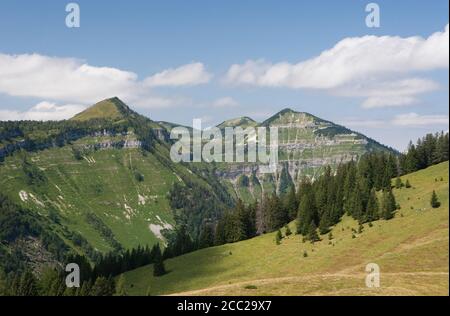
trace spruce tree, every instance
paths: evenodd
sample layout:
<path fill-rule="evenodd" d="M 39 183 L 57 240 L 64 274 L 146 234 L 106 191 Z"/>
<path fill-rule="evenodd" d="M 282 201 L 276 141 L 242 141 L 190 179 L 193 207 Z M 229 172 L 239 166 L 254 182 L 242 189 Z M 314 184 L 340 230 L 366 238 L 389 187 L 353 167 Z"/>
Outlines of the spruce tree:
<path fill-rule="evenodd" d="M 311 221 L 310 226 L 309 224 L 308 235 L 308 239 L 313 243 L 320 240 L 319 236 L 317 232 L 317 228 L 314 222 L 315 221 Z"/>
<path fill-rule="evenodd" d="M 297 233 L 301 234 L 305 236 L 308 234 L 309 224 L 310 226 L 311 221 L 315 221 L 317 217 L 317 212 L 316 208 L 314 192 L 310 184 L 309 185 L 305 185 L 304 190 L 300 202 L 298 215 L 297 222 Z"/>
<path fill-rule="evenodd" d="M 370 193 L 369 198 L 366 209 L 365 215 L 363 218 L 363 222 L 370 222 L 379 219 L 379 207 L 378 198 L 377 198 L 375 189 L 372 189 Z"/>
<path fill-rule="evenodd" d="M 214 234 L 211 226 L 207 224 L 206 223 L 203 227 L 199 237 L 199 241 L 198 246 L 200 249 L 210 247 L 214 245 Z"/>
<path fill-rule="evenodd" d="M 388 220 L 394 217 L 394 213 L 396 209 L 396 205 L 395 198 L 391 190 L 389 191 L 383 191 L 382 198 L 381 213 L 381 217 L 386 220 Z"/>
<path fill-rule="evenodd" d="M 153 275 L 156 277 L 162 276 L 162 275 L 166 274 L 166 272 L 163 259 L 159 245 L 157 245 L 154 259 L 155 261 L 153 267 Z"/>
<path fill-rule="evenodd" d="M 439 208 L 441 204 L 438 199 L 436 192 L 433 190 L 430 203 L 432 208 Z"/>
<path fill-rule="evenodd" d="M 281 230 L 278 230 L 275 237 L 275 241 L 278 246 L 280 244 L 282 239 L 282 235 Z"/>
<path fill-rule="evenodd" d="M 406 188 L 411 188 L 411 185 L 408 179 L 407 178 L 405 185 Z"/>
<path fill-rule="evenodd" d="M 323 235 L 329 232 L 329 228 L 331 224 L 330 213 L 327 208 L 323 214 L 322 215 L 319 225 L 319 231 L 321 235 Z"/>
<path fill-rule="evenodd" d="M 298 211 L 298 203 L 297 196 L 296 194 L 294 185 L 292 185 L 289 192 L 286 196 L 285 207 L 287 209 L 289 220 L 292 220 L 296 218 Z"/>
<path fill-rule="evenodd" d="M 396 179 L 395 186 L 398 190 L 399 189 L 403 187 L 403 185 L 402 181 L 400 177 L 397 177 Z"/>

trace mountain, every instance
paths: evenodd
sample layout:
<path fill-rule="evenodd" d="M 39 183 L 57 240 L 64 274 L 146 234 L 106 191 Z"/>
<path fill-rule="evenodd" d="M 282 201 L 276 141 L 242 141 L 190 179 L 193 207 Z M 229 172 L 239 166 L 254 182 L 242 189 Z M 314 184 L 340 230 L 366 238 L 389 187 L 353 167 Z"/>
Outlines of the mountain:
<path fill-rule="evenodd" d="M 275 175 L 262 173 L 260 169 L 261 165 L 257 163 L 251 163 L 219 164 L 219 174 L 229 186 L 233 188 L 236 196 L 244 200 L 251 199 L 260 199 L 263 192 L 274 191 L 278 192 L 291 185 L 295 185 L 304 177 L 314 179 L 323 172 L 325 165 L 335 168 L 338 164 L 357 159 L 366 153 L 374 151 L 382 151 L 396 154 L 396 151 L 379 143 L 374 140 L 354 131 L 304 112 L 299 112 L 286 108 L 261 123 L 256 122 L 249 118 L 238 118 L 223 122 L 218 127 L 240 127 L 245 128 L 250 126 L 255 127 L 278 127 L 278 157 L 279 161 Z M 242 181 L 242 176 L 248 177 L 254 181 Z M 244 187 L 240 183 L 250 183 Z"/>
<path fill-rule="evenodd" d="M 402 176 L 403 183 L 409 180 L 413 187 L 393 190 L 400 207 L 394 219 L 375 221 L 372 226 L 365 223 L 360 233 L 358 222 L 346 215 L 333 229 L 331 241 L 327 235 L 321 236 L 322 240 L 313 244 L 303 241 L 301 235 L 291 235 L 283 238 L 280 245 L 275 244 L 275 232 L 247 240 L 204 249 L 165 261 L 166 268 L 172 272 L 160 277 L 154 277 L 151 265 L 125 273 L 126 287 L 130 295 L 147 295 L 148 291 L 153 295 L 212 295 L 216 296 L 293 295 L 448 295 L 449 282 L 448 277 L 449 216 L 448 209 L 448 161 L 420 171 Z M 380 268 L 381 288 L 367 288 L 365 281 L 367 275 L 365 268 L 368 263 L 376 263 Z M 429 202 L 433 189 L 443 202 L 439 208 L 431 209 Z M 295 224 L 290 223 L 291 230 L 295 231 Z M 281 230 L 285 237 L 285 229 Z"/>
<path fill-rule="evenodd" d="M 198 171 L 191 166 L 172 162 L 169 153 L 171 143 L 167 141 L 168 133 L 165 127 L 132 111 L 120 99 L 112 98 L 98 103 L 68 121 L 52 122 L 0 122 L 0 201 L 13 213 L 24 214 L 24 218 L 13 215 L 13 222 L 19 221 L 17 225 L 25 221 L 43 233 L 36 234 L 27 230 L 18 232 L 12 229 L 7 243 L 0 246 L 0 267 L 5 259 L 4 254 L 16 251 L 21 254 L 22 249 L 35 249 L 34 253 L 26 254 L 31 262 L 39 261 L 40 253 L 48 253 L 48 262 L 52 262 L 71 252 L 80 253 L 95 261 L 99 254 L 160 243 L 165 246 L 178 223 L 177 216 L 190 226 L 192 235 L 197 234 L 204 218 L 217 218 L 221 212 L 232 205 L 233 201 L 224 193 L 226 189 L 216 180 L 208 178 L 208 170 Z M 170 194 L 177 184 L 177 193 L 183 193 L 185 198 L 202 191 L 202 204 L 194 205 L 189 208 L 176 204 L 176 194 Z"/>
<path fill-rule="evenodd" d="M 24 228 L 23 223 L 37 228 L 33 234 L 26 230 L 18 232 L 8 226 L 8 243 L 0 245 L 0 266 L 5 257 L 1 254 L 28 249 L 29 261 L 34 263 L 46 252 L 46 261 L 53 262 L 65 254 L 74 252 L 87 255 L 93 261 L 101 253 L 160 243 L 164 245 L 174 238 L 176 228 L 185 225 L 193 238 L 197 239 L 203 226 L 213 224 L 240 198 L 246 203 L 261 199 L 264 193 L 280 192 L 297 183 L 303 176 L 314 178 L 324 167 L 357 158 L 369 151 L 393 151 L 364 136 L 306 113 L 284 110 L 260 124 L 247 117 L 224 121 L 219 127 L 278 127 L 280 143 L 279 157 L 280 161 L 275 174 L 261 174 L 256 163 L 173 163 L 169 153 L 173 142 L 169 136 L 174 123 L 154 121 L 135 112 L 119 99 L 115 97 L 97 103 L 69 120 L 54 122 L 0 122 L 0 198 L 10 211 L 14 223 Z M 16 213 L 24 216 L 12 216 Z"/>

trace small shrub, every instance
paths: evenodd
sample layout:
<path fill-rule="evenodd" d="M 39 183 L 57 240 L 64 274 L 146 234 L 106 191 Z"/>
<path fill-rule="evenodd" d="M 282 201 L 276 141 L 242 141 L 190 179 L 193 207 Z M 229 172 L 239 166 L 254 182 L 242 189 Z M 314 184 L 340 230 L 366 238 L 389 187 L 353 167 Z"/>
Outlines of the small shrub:
<path fill-rule="evenodd" d="M 292 232 L 288 225 L 286 225 L 285 228 L 285 236 L 289 236 L 293 233 Z"/>
<path fill-rule="evenodd" d="M 431 199 L 430 203 L 432 208 L 439 208 L 441 204 L 438 199 L 436 192 L 433 190 Z"/>

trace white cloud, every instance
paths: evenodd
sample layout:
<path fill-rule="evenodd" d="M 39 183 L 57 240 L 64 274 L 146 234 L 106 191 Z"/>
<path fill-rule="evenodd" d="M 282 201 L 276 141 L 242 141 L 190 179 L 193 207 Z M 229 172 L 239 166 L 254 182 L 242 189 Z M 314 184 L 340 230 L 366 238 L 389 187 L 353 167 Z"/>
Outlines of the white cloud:
<path fill-rule="evenodd" d="M 12 96 L 31 97 L 58 102 L 82 104 L 91 104 L 103 99 L 113 96 L 117 96 L 128 102 L 148 106 L 167 106 L 176 103 L 173 97 L 166 97 L 156 96 L 150 86 L 174 85 L 179 86 L 205 83 L 210 79 L 205 74 L 203 65 L 199 63 L 191 64 L 175 69 L 164 71 L 141 81 L 135 73 L 114 68 L 91 66 L 80 60 L 72 58 L 62 58 L 45 56 L 37 54 L 9 55 L 0 53 L 0 93 Z"/>
<path fill-rule="evenodd" d="M 415 127 L 437 125 L 444 125 L 448 126 L 449 122 L 449 118 L 448 115 L 421 115 L 411 112 L 413 113 L 402 114 L 398 115 L 392 120 L 392 124 L 398 126 L 410 126 Z"/>
<path fill-rule="evenodd" d="M 378 82 L 370 80 L 363 82 L 354 84 L 353 86 L 346 86 L 334 92 L 339 95 L 365 98 L 361 106 L 365 108 L 370 108 L 394 106 L 401 106 L 410 105 L 418 102 L 417 95 L 438 90 L 439 86 L 435 81 L 419 78 L 407 78 L 409 79 L 389 80 L 382 82 Z"/>
<path fill-rule="evenodd" d="M 239 104 L 236 100 L 231 97 L 225 97 L 215 100 L 212 104 L 212 106 L 216 108 L 222 108 L 235 107 L 239 106 Z"/>
<path fill-rule="evenodd" d="M 44 101 L 37 104 L 28 110 L 26 111 L 4 110 L 0 110 L 0 121 L 17 120 L 36 120 L 40 121 L 57 120 L 67 119 L 72 117 L 76 114 L 82 111 L 87 107 L 80 105 L 68 104 L 59 106 L 54 103 Z"/>
<path fill-rule="evenodd" d="M 380 119 L 369 119 L 353 117 L 340 121 L 339 124 L 347 127 L 354 128 L 383 128 L 402 127 L 407 128 L 416 127 L 420 128 L 421 127 L 443 126 L 441 125 L 448 126 L 449 124 L 449 119 L 448 115 L 422 115 L 412 112 L 410 113 L 398 114 L 392 118 L 388 118 L 384 120 Z"/>
<path fill-rule="evenodd" d="M 335 93 L 342 93 L 342 90 L 350 90 L 365 81 L 365 90 L 359 90 L 360 95 L 367 98 L 362 105 L 366 107 L 394 106 L 407 105 L 416 101 L 415 95 L 427 92 L 436 88 L 430 82 L 419 90 L 413 90 L 410 86 L 418 88 L 419 78 L 402 79 L 397 78 L 413 73 L 448 68 L 449 64 L 449 24 L 443 32 L 436 32 L 427 38 L 415 37 L 404 38 L 396 36 L 369 36 L 346 38 L 338 42 L 335 46 L 315 57 L 295 64 L 283 62 L 273 64 L 264 60 L 250 60 L 242 64 L 235 64 L 230 67 L 224 79 L 225 83 L 240 85 L 249 85 L 267 87 L 283 87 L 295 89 L 323 89 Z M 395 94 L 396 87 L 399 83 L 403 84 L 403 90 Z"/>
<path fill-rule="evenodd" d="M 205 70 L 205 66 L 201 63 L 192 63 L 173 69 L 168 69 L 154 75 L 145 79 L 144 82 L 145 85 L 150 87 L 169 86 L 173 86 L 196 85 L 208 83 L 211 79 L 212 75 Z"/>

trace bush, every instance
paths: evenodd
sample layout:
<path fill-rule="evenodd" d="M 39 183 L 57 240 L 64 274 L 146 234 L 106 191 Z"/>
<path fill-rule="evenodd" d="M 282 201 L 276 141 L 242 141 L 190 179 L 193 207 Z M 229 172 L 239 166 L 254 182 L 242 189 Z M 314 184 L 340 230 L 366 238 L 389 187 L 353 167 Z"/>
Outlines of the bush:
<path fill-rule="evenodd" d="M 282 234 L 280 230 L 278 230 L 276 234 L 275 240 L 277 245 L 279 245 L 281 243 L 282 235 Z"/>
<path fill-rule="evenodd" d="M 136 172 L 134 173 L 136 181 L 141 182 L 145 181 L 144 180 L 144 175 L 138 171 L 134 171 Z"/>
<path fill-rule="evenodd" d="M 286 236 L 290 236 L 292 233 L 292 232 L 287 224 L 285 227 L 285 234 Z"/>

